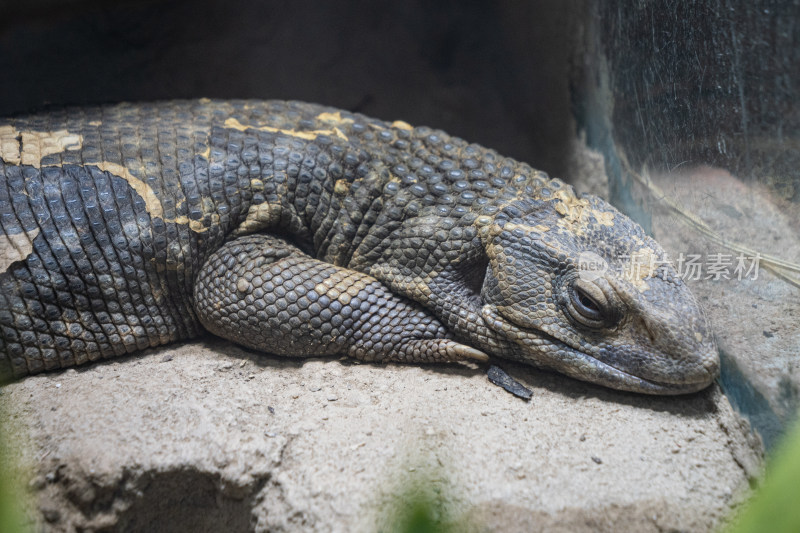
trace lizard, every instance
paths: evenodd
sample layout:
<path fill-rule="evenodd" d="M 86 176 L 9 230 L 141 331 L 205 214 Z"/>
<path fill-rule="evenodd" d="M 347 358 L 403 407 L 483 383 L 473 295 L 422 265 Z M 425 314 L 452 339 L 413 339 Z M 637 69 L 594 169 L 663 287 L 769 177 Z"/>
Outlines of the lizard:
<path fill-rule="evenodd" d="M 201 99 L 64 108 L 0 120 L 0 380 L 5 381 L 139 351 L 210 332 L 252 349 L 292 357 L 343 355 L 365 361 L 418 363 L 510 359 L 616 389 L 653 394 L 681 394 L 705 389 L 719 373 L 719 355 L 704 312 L 659 245 L 641 227 L 599 197 L 579 194 L 569 185 L 523 163 L 432 128 L 379 120 L 321 105 L 290 101 Z"/>

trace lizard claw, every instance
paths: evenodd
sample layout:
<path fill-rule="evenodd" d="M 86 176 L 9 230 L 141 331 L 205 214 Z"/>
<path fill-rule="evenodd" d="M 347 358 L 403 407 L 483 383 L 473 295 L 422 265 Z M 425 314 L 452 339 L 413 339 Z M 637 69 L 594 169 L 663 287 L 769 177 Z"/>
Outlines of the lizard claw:
<path fill-rule="evenodd" d="M 381 354 L 377 357 L 366 354 L 360 354 L 356 351 L 351 351 L 350 355 L 356 358 L 366 360 L 375 360 L 385 362 L 392 361 L 406 363 L 440 363 L 469 360 L 484 362 L 490 359 L 488 355 L 476 349 L 449 339 L 416 339 L 408 340 L 397 346 L 390 346 L 385 349 L 387 353 Z"/>
<path fill-rule="evenodd" d="M 446 349 L 449 356 L 453 357 L 453 359 L 469 359 L 482 362 L 485 362 L 489 360 L 489 356 L 483 352 L 469 346 L 452 342 L 454 343 L 448 345 Z"/>

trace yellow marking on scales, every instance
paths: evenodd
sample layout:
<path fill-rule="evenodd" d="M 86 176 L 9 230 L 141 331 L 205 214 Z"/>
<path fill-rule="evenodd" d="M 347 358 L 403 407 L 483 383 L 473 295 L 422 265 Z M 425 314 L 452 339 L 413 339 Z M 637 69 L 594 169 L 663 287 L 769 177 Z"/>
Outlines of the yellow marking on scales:
<path fill-rule="evenodd" d="M 21 132 L 21 163 L 40 168 L 42 159 L 48 155 L 60 153 L 69 150 L 77 150 L 81 148 L 83 140 L 81 135 L 69 133 L 66 129 L 52 132 L 45 132 L 25 131 Z"/>
<path fill-rule="evenodd" d="M 554 190 L 553 197 L 555 202 L 554 208 L 562 217 L 557 222 L 558 225 L 574 235 L 580 235 L 584 233 L 585 228 L 591 224 L 593 217 L 597 224 L 613 228 L 615 215 L 611 212 L 607 211 L 599 210 L 592 206 L 590 200 L 586 198 L 578 198 L 570 189 Z"/>
<path fill-rule="evenodd" d="M 21 161 L 20 148 L 20 141 L 18 140 L 19 132 L 9 125 L 0 126 L 0 159 L 3 159 L 6 163 L 19 165 Z"/>
<path fill-rule="evenodd" d="M 250 126 L 241 124 L 236 118 L 229 118 L 224 122 L 224 127 L 244 131 L 251 129 L 259 131 L 273 132 L 308 140 L 314 140 L 321 135 L 335 136 L 348 142 L 348 138 L 339 128 L 335 127 L 330 129 L 322 130 L 299 131 L 295 130 L 277 128 L 269 126 Z"/>
<path fill-rule="evenodd" d="M 33 241 L 38 235 L 40 231 L 38 227 L 30 231 L 13 234 L 0 235 L 0 273 L 6 272 L 9 267 L 13 262 L 26 260 L 33 250 Z"/>
<path fill-rule="evenodd" d="M 106 171 L 126 181 L 145 202 L 145 209 L 151 217 L 161 218 L 166 223 L 173 223 L 183 225 L 188 225 L 189 229 L 197 233 L 202 233 L 208 231 L 208 227 L 205 226 L 201 220 L 190 219 L 188 216 L 182 215 L 172 218 L 168 218 L 164 216 L 163 207 L 160 200 L 150 186 L 142 180 L 133 175 L 126 167 L 115 163 L 104 161 L 94 165 L 102 171 Z"/>
<path fill-rule="evenodd" d="M 277 204 L 272 204 L 266 202 L 258 204 L 251 205 L 248 210 L 245 220 L 232 232 L 232 236 L 236 236 L 260 231 L 271 228 L 279 224 L 281 217 L 281 206 Z"/>
<path fill-rule="evenodd" d="M 648 283 L 644 280 L 653 276 L 655 272 L 662 262 L 658 260 L 656 253 L 651 247 L 642 247 L 630 255 L 629 261 L 627 266 L 623 271 L 622 276 L 636 287 L 638 291 L 644 292 L 650 288 Z"/>
<path fill-rule="evenodd" d="M 31 166 L 35 168 L 63 166 L 60 162 L 42 164 L 42 160 L 47 156 L 71 150 L 80 150 L 83 146 L 83 136 L 64 130 L 49 131 L 19 130 L 10 125 L 0 126 L 0 157 L 7 164 Z M 166 223 L 187 224 L 192 231 L 199 233 L 209 230 L 202 221 L 189 219 L 186 215 L 173 218 L 165 218 L 162 203 L 151 187 L 143 180 L 131 173 L 129 169 L 117 163 L 106 161 L 95 163 L 88 163 L 87 166 L 96 166 L 99 170 L 110 173 L 126 181 L 130 186 L 145 202 L 145 208 L 150 216 L 160 218 Z M 0 251 L 9 257 L 18 257 L 26 248 L 21 236 L 15 235 L 0 243 Z M 0 259 L 0 271 L 4 271 L 3 263 Z M 90 125 L 100 125 L 98 121 L 93 121 Z M 202 155 L 208 157 L 208 150 Z M 27 253 L 22 258 L 27 257 Z"/>
<path fill-rule="evenodd" d="M 359 272 L 345 269 L 341 269 L 334 272 L 328 277 L 314 287 L 313 291 L 320 295 L 325 295 L 332 300 L 337 300 L 344 305 L 348 305 L 352 299 L 368 286 L 369 281 L 365 275 Z"/>
<path fill-rule="evenodd" d="M 335 181 L 334 189 L 334 193 L 339 196 L 345 196 L 348 192 L 350 187 L 350 183 L 345 179 L 339 179 Z"/>
<path fill-rule="evenodd" d="M 531 233 L 542 233 L 546 232 L 550 230 L 550 228 L 542 224 L 530 225 L 522 223 L 507 222 L 503 228 L 504 231 L 512 231 L 519 228 L 526 232 Z"/>
<path fill-rule="evenodd" d="M 395 128 L 404 130 L 411 131 L 414 129 L 411 125 L 404 121 L 398 120 L 395 121 L 390 125 Z"/>
<path fill-rule="evenodd" d="M 0 156 L 6 163 L 18 165 L 22 164 L 40 168 L 42 159 L 48 155 L 60 153 L 69 150 L 77 150 L 81 148 L 84 138 L 78 134 L 71 133 L 66 130 L 59 130 L 50 132 L 36 131 L 18 131 L 12 125 L 0 126 Z"/>
<path fill-rule="evenodd" d="M 355 121 L 350 118 L 343 118 L 340 111 L 334 113 L 324 112 L 320 114 L 315 117 L 319 120 L 323 122 L 337 124 L 351 124 Z"/>
<path fill-rule="evenodd" d="M 558 201 L 555 205 L 556 211 L 570 222 L 579 222 L 584 216 L 584 211 L 588 209 L 590 204 L 589 200 L 585 198 L 579 198 L 567 190 L 561 189 L 553 192 L 553 197 Z"/>
<path fill-rule="evenodd" d="M 161 218 L 166 222 L 176 222 L 173 220 L 164 219 L 162 204 L 151 187 L 146 183 L 134 175 L 125 167 L 119 164 L 111 162 L 103 161 L 93 165 L 102 171 L 106 171 L 125 180 L 140 196 L 144 200 L 147 211 L 151 216 Z"/>
<path fill-rule="evenodd" d="M 206 161 L 210 161 L 210 154 L 211 148 L 209 144 L 205 144 L 205 150 L 201 152 L 199 152 L 196 154 L 206 159 Z"/>
<path fill-rule="evenodd" d="M 606 211 L 600 211 L 591 207 L 590 201 L 586 198 L 580 198 L 576 196 L 571 191 L 564 189 L 554 191 L 553 196 L 558 202 L 555 207 L 556 211 L 571 222 L 576 222 L 588 220 L 589 216 L 594 216 L 598 223 L 610 227 L 614 225 L 614 214 Z"/>

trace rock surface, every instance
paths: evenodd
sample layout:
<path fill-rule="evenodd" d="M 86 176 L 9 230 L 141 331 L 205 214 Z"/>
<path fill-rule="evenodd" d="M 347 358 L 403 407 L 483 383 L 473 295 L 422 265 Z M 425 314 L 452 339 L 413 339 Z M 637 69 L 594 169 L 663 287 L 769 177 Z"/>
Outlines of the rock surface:
<path fill-rule="evenodd" d="M 685 219 L 670 209 L 658 195 L 649 195 L 654 234 L 676 263 L 683 256 L 684 278 L 700 301 L 711 321 L 723 361 L 723 385 L 736 407 L 747 415 L 770 447 L 776 442 L 786 424 L 794 419 L 800 406 L 800 330 L 796 327 L 800 316 L 800 288 L 793 286 L 766 269 L 764 263 L 752 253 L 738 252 L 713 241 L 685 225 Z M 662 193 L 698 218 L 726 241 L 744 246 L 757 253 L 800 264 L 800 215 L 796 205 L 781 199 L 766 187 L 756 184 L 747 184 L 721 169 L 701 167 L 667 175 L 653 177 Z M 784 271 L 791 277 L 800 282 L 797 272 Z M 698 268 L 687 267 L 693 256 Z"/>
<path fill-rule="evenodd" d="M 21 476 L 29 488 L 29 514 L 36 527 L 48 531 L 101 530 L 144 531 L 387 531 L 408 487 L 423 485 L 443 511 L 442 520 L 459 522 L 465 531 L 707 531 L 719 524 L 746 495 L 749 482 L 760 472 L 760 444 L 715 386 L 699 394 L 677 397 L 651 397 L 614 391 L 505 362 L 503 368 L 534 391 L 528 403 L 489 383 L 483 369 L 459 365 L 426 367 L 357 365 L 337 360 L 291 360 L 248 352 L 223 341 L 209 339 L 148 351 L 142 355 L 31 378 L 4 387 L 0 398 L 10 423 L 4 433 L 15 443 L 3 454 L 28 467 Z"/>

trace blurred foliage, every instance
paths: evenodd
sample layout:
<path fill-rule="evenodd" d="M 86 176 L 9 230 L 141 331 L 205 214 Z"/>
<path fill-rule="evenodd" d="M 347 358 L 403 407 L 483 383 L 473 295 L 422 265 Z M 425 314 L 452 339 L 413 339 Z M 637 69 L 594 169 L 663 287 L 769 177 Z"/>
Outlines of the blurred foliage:
<path fill-rule="evenodd" d="M 24 490 L 19 484 L 20 477 L 17 473 L 16 465 L 9 463 L 14 456 L 8 440 L 10 435 L 4 412 L 0 405 L 0 532 L 16 533 L 28 532 L 29 528 L 25 525 L 24 516 L 21 509 L 21 500 Z"/>
<path fill-rule="evenodd" d="M 398 500 L 398 506 L 395 511 L 391 533 L 454 533 L 458 530 L 446 520 L 447 516 L 441 499 L 431 495 L 429 490 L 418 490 L 410 487 Z"/>
<path fill-rule="evenodd" d="M 406 459 L 405 464 L 409 475 L 391 490 L 393 497 L 390 504 L 383 511 L 384 516 L 383 527 L 379 528 L 383 533 L 451 533 L 471 531 L 462 520 L 452 516 L 450 509 L 457 492 L 447 478 L 444 467 L 434 458 L 425 455 Z"/>
<path fill-rule="evenodd" d="M 730 533 L 754 533 L 767 531 L 771 533 L 800 533 L 800 421 L 798 421 L 778 446 L 768 465 L 767 472 L 763 483 L 741 514 L 726 530 Z"/>

